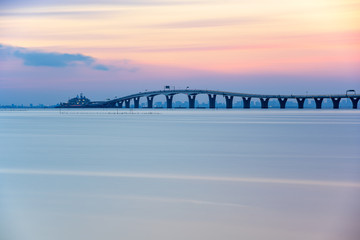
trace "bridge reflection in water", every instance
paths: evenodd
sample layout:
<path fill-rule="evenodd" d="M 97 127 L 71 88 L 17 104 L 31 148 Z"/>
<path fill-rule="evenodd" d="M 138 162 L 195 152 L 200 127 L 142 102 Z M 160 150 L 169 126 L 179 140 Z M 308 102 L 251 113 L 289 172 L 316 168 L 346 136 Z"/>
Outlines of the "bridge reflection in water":
<path fill-rule="evenodd" d="M 209 90 L 193 90 L 187 89 L 183 90 L 167 90 L 142 92 L 106 101 L 98 101 L 92 102 L 82 107 L 103 108 L 130 108 L 132 101 L 134 108 L 139 108 L 140 98 L 147 98 L 147 108 L 153 108 L 153 100 L 156 95 L 164 95 L 166 98 L 166 102 L 167 108 L 172 108 L 174 94 L 184 94 L 188 96 L 189 104 L 189 108 L 195 108 L 195 100 L 197 95 L 202 94 L 208 95 L 209 101 L 209 108 L 215 108 L 216 100 L 217 96 L 222 96 L 225 98 L 226 108 L 233 108 L 233 101 L 234 97 L 239 97 L 242 99 L 244 108 L 250 108 L 250 103 L 252 99 L 259 99 L 261 104 L 261 108 L 268 108 L 269 99 L 278 99 L 280 106 L 282 109 L 286 108 L 287 99 L 296 99 L 299 109 L 304 108 L 304 103 L 306 99 L 314 99 L 317 109 L 321 109 L 323 100 L 327 98 L 332 100 L 333 106 L 334 109 L 338 109 L 340 104 L 341 99 L 351 99 L 353 109 L 357 108 L 360 97 L 359 94 L 316 95 L 278 95 L 256 94 L 252 94 Z"/>

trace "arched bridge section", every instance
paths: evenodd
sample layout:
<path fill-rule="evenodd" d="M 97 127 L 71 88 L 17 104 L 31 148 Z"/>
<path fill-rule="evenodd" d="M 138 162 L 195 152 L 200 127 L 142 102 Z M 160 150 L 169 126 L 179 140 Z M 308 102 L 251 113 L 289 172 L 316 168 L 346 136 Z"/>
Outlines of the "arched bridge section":
<path fill-rule="evenodd" d="M 252 94 L 222 91 L 208 90 L 194 90 L 186 89 L 182 90 L 169 90 L 151 91 L 141 92 L 123 97 L 112 99 L 113 100 L 92 102 L 83 107 L 110 108 L 131 108 L 131 102 L 134 108 L 139 108 L 140 98 L 147 98 L 147 108 L 153 108 L 153 100 L 156 95 L 164 95 L 166 98 L 166 102 L 167 108 L 172 108 L 173 98 L 175 94 L 184 94 L 188 96 L 189 104 L 189 108 L 195 108 L 195 100 L 197 95 L 202 94 L 208 95 L 209 101 L 209 108 L 215 108 L 216 100 L 217 97 L 222 96 L 225 98 L 226 108 L 233 108 L 233 101 L 234 97 L 239 97 L 242 99 L 244 108 L 250 108 L 250 103 L 252 99 L 259 99 L 261 104 L 261 108 L 268 109 L 268 103 L 270 99 L 278 99 L 281 108 L 286 108 L 287 99 L 294 99 L 297 101 L 299 110 L 300 109 L 304 108 L 304 103 L 306 99 L 313 99 L 317 109 L 321 109 L 323 100 L 326 99 L 331 99 L 333 104 L 333 109 L 339 109 L 340 99 L 350 99 L 352 103 L 352 107 L 356 110 L 360 98 L 360 94 L 346 94 L 324 95 L 282 95 L 260 94 Z"/>

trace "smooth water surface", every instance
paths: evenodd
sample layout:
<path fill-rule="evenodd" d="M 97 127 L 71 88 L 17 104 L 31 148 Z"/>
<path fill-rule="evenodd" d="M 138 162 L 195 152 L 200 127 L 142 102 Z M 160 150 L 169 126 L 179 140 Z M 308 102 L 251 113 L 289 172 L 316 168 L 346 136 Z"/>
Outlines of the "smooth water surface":
<path fill-rule="evenodd" d="M 241 109 L 223 110 L 111 110 L 107 109 L 87 110 L 53 110 L 0 110 L 0 240 L 33 240 L 122 239 L 129 240 L 152 239 L 156 240 L 199 239 L 261 239 L 354 240 L 360 237 L 360 110 L 245 110 Z"/>

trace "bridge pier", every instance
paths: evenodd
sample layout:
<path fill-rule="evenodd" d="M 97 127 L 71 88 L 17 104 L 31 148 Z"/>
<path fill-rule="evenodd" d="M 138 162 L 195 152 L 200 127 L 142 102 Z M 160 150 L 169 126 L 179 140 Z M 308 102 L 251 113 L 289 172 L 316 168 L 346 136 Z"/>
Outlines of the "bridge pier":
<path fill-rule="evenodd" d="M 353 109 L 357 109 L 358 102 L 360 99 L 360 97 L 350 97 L 350 101 L 351 100 L 353 105 Z"/>
<path fill-rule="evenodd" d="M 225 96 L 226 104 L 226 108 L 231 109 L 229 108 L 233 108 L 233 100 L 234 96 L 226 96 L 225 94 L 224 98 Z"/>
<path fill-rule="evenodd" d="M 261 108 L 265 109 L 269 108 L 268 107 L 269 98 L 260 98 L 261 104 Z"/>
<path fill-rule="evenodd" d="M 252 97 L 242 97 L 243 101 L 243 108 L 249 109 L 250 108 L 251 98 Z"/>
<path fill-rule="evenodd" d="M 122 100 L 118 102 L 117 101 L 117 106 L 118 108 L 122 108 L 123 106 L 123 100 Z"/>
<path fill-rule="evenodd" d="M 153 102 L 154 96 L 148 96 L 147 99 L 147 107 L 149 108 L 153 108 Z"/>
<path fill-rule="evenodd" d="M 189 108 L 193 109 L 194 107 L 195 109 L 195 102 L 196 94 L 192 94 L 194 95 L 188 95 L 189 103 Z"/>
<path fill-rule="evenodd" d="M 218 95 L 214 94 L 208 94 L 209 98 L 209 108 L 215 108 L 216 102 L 216 96 Z"/>
<path fill-rule="evenodd" d="M 341 97 L 336 97 L 338 98 L 334 97 L 331 97 L 331 99 L 333 103 L 333 108 L 335 109 L 339 109 L 339 105 L 340 103 Z"/>
<path fill-rule="evenodd" d="M 130 100 L 132 99 L 125 99 L 125 108 L 130 108 Z"/>
<path fill-rule="evenodd" d="M 278 98 L 279 104 L 280 102 L 280 107 L 281 109 L 285 109 L 286 107 L 286 103 L 288 99 L 289 98 Z"/>
<path fill-rule="evenodd" d="M 134 99 L 134 108 L 139 108 L 139 103 L 140 97 L 136 97 L 132 98 Z"/>
<path fill-rule="evenodd" d="M 174 95 L 169 94 L 171 95 L 165 95 L 167 102 L 167 108 L 172 108 L 172 103 L 173 97 Z"/>
<path fill-rule="evenodd" d="M 298 104 L 298 108 L 301 109 L 305 108 L 304 107 L 305 98 L 296 98 Z"/>
<path fill-rule="evenodd" d="M 314 98 L 316 105 L 316 109 L 321 109 L 323 100 L 325 98 L 321 97 L 314 97 Z"/>

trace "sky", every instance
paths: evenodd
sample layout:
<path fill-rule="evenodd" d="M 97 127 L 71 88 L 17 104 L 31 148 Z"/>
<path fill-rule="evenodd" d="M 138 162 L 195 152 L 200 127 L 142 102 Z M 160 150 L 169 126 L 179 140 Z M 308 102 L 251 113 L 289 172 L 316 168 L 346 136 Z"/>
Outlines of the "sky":
<path fill-rule="evenodd" d="M 91 1 L 77 0 L 0 0 L 0 105 L 13 104 L 57 104 L 82 92 L 92 100 L 103 100 L 147 90 L 160 90 L 165 85 L 183 88 L 209 89 L 253 93 L 285 94 L 324 93 L 343 93 L 348 89 L 354 89 L 360 92 L 360 0 L 251 0 L 119 0 Z"/>

